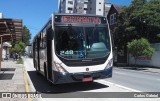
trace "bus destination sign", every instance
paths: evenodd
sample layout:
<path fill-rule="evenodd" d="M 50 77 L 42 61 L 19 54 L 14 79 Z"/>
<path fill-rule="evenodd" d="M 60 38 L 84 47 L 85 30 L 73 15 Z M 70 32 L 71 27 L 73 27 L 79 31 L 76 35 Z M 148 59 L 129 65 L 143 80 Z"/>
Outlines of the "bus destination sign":
<path fill-rule="evenodd" d="M 87 23 L 102 24 L 106 24 L 107 22 L 106 23 L 106 18 L 105 17 L 91 16 L 87 16 L 73 15 L 56 15 L 55 18 L 55 22 L 68 23 Z"/>
<path fill-rule="evenodd" d="M 61 22 L 66 23 L 93 23 L 100 24 L 101 22 L 100 18 L 99 17 L 95 17 L 83 16 L 62 16 L 61 18 Z"/>

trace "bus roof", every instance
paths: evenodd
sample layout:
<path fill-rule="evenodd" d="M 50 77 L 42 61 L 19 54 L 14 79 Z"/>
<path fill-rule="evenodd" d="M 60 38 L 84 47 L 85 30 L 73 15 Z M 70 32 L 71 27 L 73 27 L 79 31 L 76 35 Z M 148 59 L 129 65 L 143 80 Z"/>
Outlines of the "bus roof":
<path fill-rule="evenodd" d="M 47 22 L 42 28 L 35 36 L 32 41 L 32 42 L 35 41 L 36 37 L 38 37 L 42 31 L 46 28 L 46 25 L 47 27 L 49 23 L 53 23 L 50 21 L 54 20 L 55 23 L 89 23 L 102 24 L 106 24 L 107 22 L 107 21 L 106 17 L 100 15 L 90 14 L 84 14 L 68 13 L 53 13 Z"/>
<path fill-rule="evenodd" d="M 54 15 L 66 15 L 71 16 L 75 15 L 80 16 L 93 16 L 100 17 L 104 17 L 104 16 L 92 14 L 83 14 L 71 13 L 54 13 Z"/>

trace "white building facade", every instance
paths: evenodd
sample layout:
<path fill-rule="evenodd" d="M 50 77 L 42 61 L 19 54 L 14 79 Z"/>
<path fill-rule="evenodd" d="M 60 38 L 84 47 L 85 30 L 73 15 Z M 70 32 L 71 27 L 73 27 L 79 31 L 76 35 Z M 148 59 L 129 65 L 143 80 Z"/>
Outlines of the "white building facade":
<path fill-rule="evenodd" d="M 59 10 L 59 13 L 70 13 L 85 14 L 93 14 L 100 15 L 104 15 L 104 0 L 59 0 L 58 6 Z"/>
<path fill-rule="evenodd" d="M 105 2 L 104 5 L 104 16 L 107 16 L 112 4 L 111 3 Z"/>
<path fill-rule="evenodd" d="M 148 57 L 144 56 L 138 57 L 136 65 L 137 63 L 137 65 L 146 66 L 156 67 L 160 68 L 160 43 L 156 43 L 151 45 L 155 50 L 154 54 L 152 56 Z M 129 64 L 130 65 L 134 65 L 135 64 L 135 60 L 134 60 L 133 56 L 129 55 L 129 62 L 128 60 Z"/>
<path fill-rule="evenodd" d="M 0 19 L 4 18 L 3 17 L 3 13 L 0 12 Z"/>
<path fill-rule="evenodd" d="M 100 15 L 104 15 L 104 0 L 89 0 L 88 5 L 88 9 L 87 13 L 92 14 Z"/>

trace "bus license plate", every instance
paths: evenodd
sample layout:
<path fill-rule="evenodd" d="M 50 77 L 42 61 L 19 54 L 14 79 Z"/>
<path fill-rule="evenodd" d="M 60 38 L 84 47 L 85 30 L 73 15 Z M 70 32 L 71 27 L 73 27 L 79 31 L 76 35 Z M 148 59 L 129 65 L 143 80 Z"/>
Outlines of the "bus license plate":
<path fill-rule="evenodd" d="M 83 81 L 84 82 L 93 81 L 93 78 L 91 77 L 87 78 L 83 78 L 82 82 Z"/>

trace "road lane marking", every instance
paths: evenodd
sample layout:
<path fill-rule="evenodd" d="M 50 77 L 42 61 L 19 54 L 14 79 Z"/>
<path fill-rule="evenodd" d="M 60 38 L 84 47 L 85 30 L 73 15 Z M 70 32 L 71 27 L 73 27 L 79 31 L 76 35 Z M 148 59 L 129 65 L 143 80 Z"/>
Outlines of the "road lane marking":
<path fill-rule="evenodd" d="M 124 89 L 134 92 L 142 92 L 142 91 L 134 89 L 127 87 L 114 83 L 104 80 L 96 80 L 99 81 L 105 82 L 105 84 L 110 84 Z"/>
<path fill-rule="evenodd" d="M 160 81 L 160 79 L 157 79 L 155 80 Z"/>
<path fill-rule="evenodd" d="M 116 72 L 114 72 L 114 73 L 122 75 L 128 75 L 126 73 Z"/>
<path fill-rule="evenodd" d="M 127 87 L 114 83 L 104 80 L 100 80 L 102 81 L 112 85 L 115 86 L 128 90 L 132 91 L 133 92 L 144 92 L 139 90 L 138 90 Z M 160 98 L 154 98 L 155 100 L 160 101 Z M 160 82 L 160 79 L 158 79 L 159 80 Z M 98 81 L 98 80 L 97 79 L 97 81 Z"/>
<path fill-rule="evenodd" d="M 36 69 L 34 67 L 31 69 L 31 67 L 29 66 L 29 63 L 27 63 L 28 61 L 30 62 L 29 59 L 24 59 L 24 69 L 25 69 L 25 73 L 26 73 L 26 79 L 28 83 L 27 84 L 28 84 L 28 88 L 27 89 L 29 90 L 29 92 L 36 92 L 36 90 L 30 78 L 28 73 L 27 73 L 28 71 L 32 71 Z M 36 101 L 46 101 L 46 100 L 44 100 L 43 98 L 36 98 L 36 99 L 34 98 L 34 99 L 31 99 L 32 98 L 28 99 L 28 101 L 34 101 L 35 99 Z M 32 70 L 32 69 L 34 69 Z M 27 61 L 27 62 L 26 61 Z M 29 68 L 29 69 L 28 69 Z M 48 100 L 47 101 L 48 101 Z"/>
<path fill-rule="evenodd" d="M 29 85 L 28 80 L 27 82 L 26 72 L 24 68 L 24 64 L 23 66 L 23 73 L 24 77 L 25 89 L 27 93 L 30 92 Z M 28 101 L 32 101 L 33 100 L 29 97 L 28 96 Z"/>

